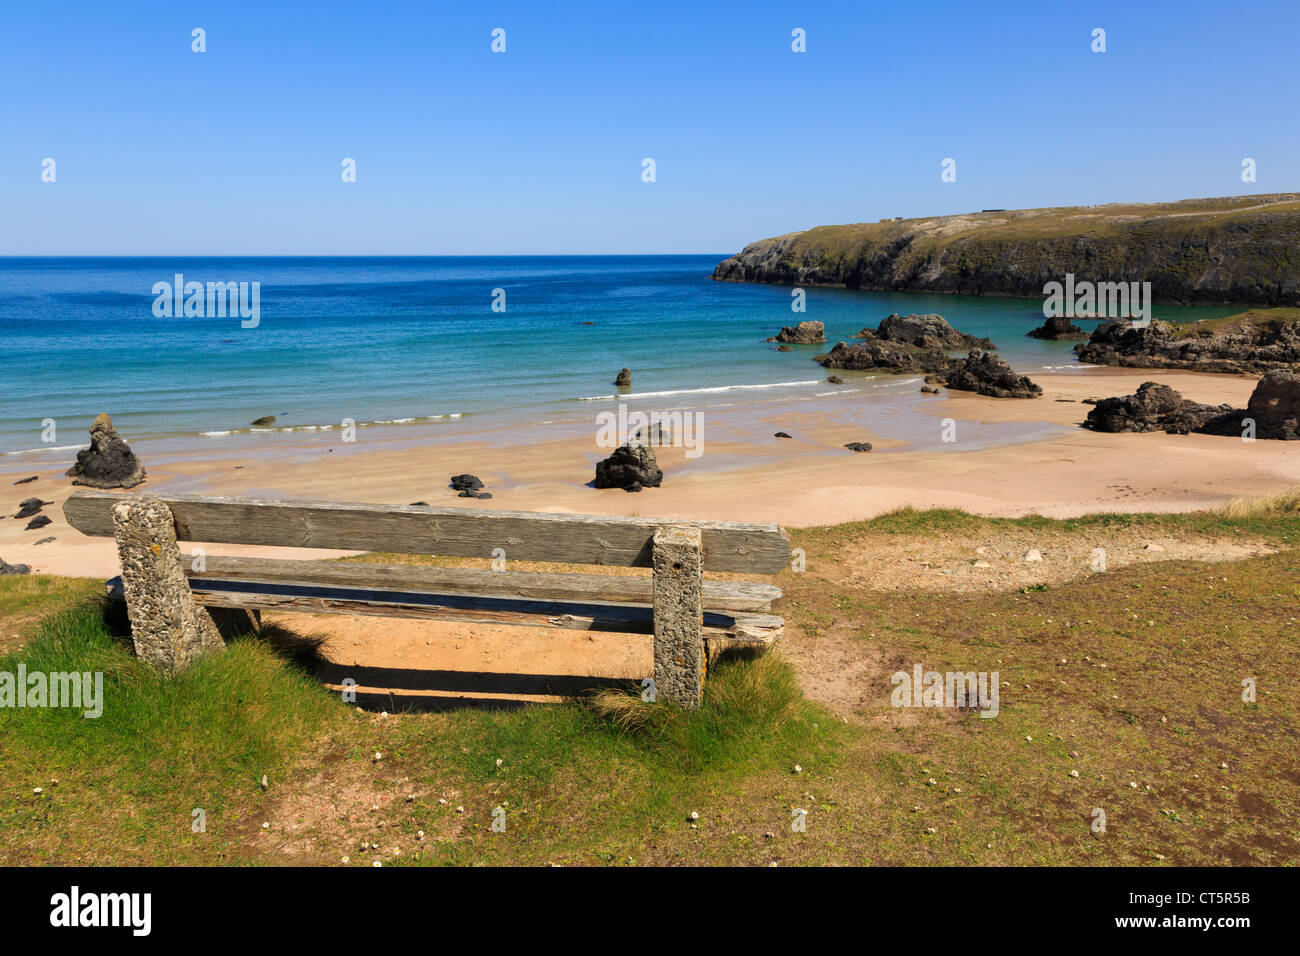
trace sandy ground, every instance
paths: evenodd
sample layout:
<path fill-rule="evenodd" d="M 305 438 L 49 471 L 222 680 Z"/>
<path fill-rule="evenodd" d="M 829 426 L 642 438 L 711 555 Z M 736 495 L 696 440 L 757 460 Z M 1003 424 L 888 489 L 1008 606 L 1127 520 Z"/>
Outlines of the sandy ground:
<path fill-rule="evenodd" d="M 1213 507 L 1239 496 L 1267 495 L 1300 485 L 1300 448 L 1291 443 L 1155 434 L 1100 435 L 1077 427 L 1089 409 L 1082 399 L 1132 393 L 1146 379 L 1167 383 L 1195 401 L 1244 406 L 1256 380 L 1251 377 L 1143 370 L 1096 369 L 1031 375 L 1046 392 L 1037 400 L 996 400 L 959 392 L 902 397 L 903 412 L 863 390 L 813 402 L 758 404 L 706 411 L 704 453 L 691 459 L 681 448 L 658 448 L 665 485 L 636 494 L 588 488 L 595 462 L 609 452 L 597 446 L 591 421 L 509 431 L 466 427 L 463 438 L 439 425 L 437 432 L 361 433 L 356 444 L 344 447 L 336 434 L 277 436 L 278 444 L 152 457 L 147 443 L 132 443 L 151 474 L 139 491 L 312 498 L 544 511 L 768 522 L 799 528 L 864 519 L 905 505 L 954 507 L 985 515 L 1014 516 L 1032 513 L 1062 517 L 1102 511 L 1184 511 Z M 564 675 L 645 676 L 652 669 L 648 639 L 500 627 L 467 629 L 445 624 L 370 618 L 279 616 L 293 630 L 325 640 L 334 683 L 349 675 L 382 697 L 442 695 L 524 700 L 553 698 Z M 86 538 L 64 522 L 60 506 L 74 488 L 58 469 L 5 460 L 0 481 L 0 510 L 11 516 L 28 496 L 46 500 L 50 526 L 27 532 L 26 520 L 0 519 L 0 557 L 42 573 L 107 577 L 119 572 L 112 540 Z M 1070 550 L 1023 542 L 959 542 L 952 554 L 922 544 L 886 563 L 917 586 L 968 587 L 1006 586 L 1044 570 L 1019 567 L 1022 547 L 1039 547 L 1049 569 Z M 457 498 L 445 480 L 461 471 L 481 476 L 495 496 L 483 502 Z M 320 558 L 340 553 L 214 545 L 208 553 Z M 1171 541 L 1163 557 L 1209 559 L 1243 556 L 1187 551 Z M 872 441 L 875 451 L 857 455 L 841 447 L 847 441 Z M 956 442 L 941 441 L 946 418 L 954 422 Z M 480 674 L 458 689 L 448 674 Z M 1071 556 L 1071 568 L 1086 567 L 1086 553 Z M 525 676 L 510 684 L 481 675 Z M 21 486 L 12 482 L 33 473 L 39 478 Z M 982 558 L 990 569 L 971 567 Z"/>

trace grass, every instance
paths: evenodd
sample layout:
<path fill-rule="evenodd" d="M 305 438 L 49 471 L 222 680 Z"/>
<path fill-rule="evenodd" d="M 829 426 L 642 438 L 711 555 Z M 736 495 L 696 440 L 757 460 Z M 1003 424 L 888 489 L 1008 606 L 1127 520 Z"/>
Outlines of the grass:
<path fill-rule="evenodd" d="M 107 706 L 98 720 L 64 710 L 0 710 L 0 863 L 135 863 L 492 864 L 879 864 L 1288 863 L 1300 858 L 1300 845 L 1287 822 L 1300 816 L 1300 778 L 1293 763 L 1300 711 L 1293 687 L 1300 674 L 1300 496 L 1292 494 L 1200 514 L 987 519 L 952 511 L 900 511 L 871 522 L 795 532 L 812 572 L 784 575 L 787 651 L 711 668 L 703 708 L 693 714 L 642 701 L 636 689 L 612 690 L 559 705 L 384 716 L 345 704 L 265 641 L 245 638 L 172 680 L 139 663 L 77 582 L 0 580 L 0 608 L 48 614 L 22 647 L 0 656 L 0 671 L 103 671 Z M 867 543 L 887 561 L 891 540 L 1030 529 L 1089 535 L 1106 525 L 1275 542 L 1279 552 L 1225 563 L 1152 562 L 1048 586 L 974 593 L 872 590 L 837 565 L 844 546 Z M 890 707 L 890 674 L 918 663 L 935 670 L 997 670 L 1001 680 L 1000 715 Z M 206 832 L 191 831 L 195 808 L 206 811 Z M 1254 702 L 1241 699 L 1247 677 L 1258 685 Z M 806 812 L 807 833 L 791 829 L 797 810 Z M 1106 814 L 1106 833 L 1092 830 L 1097 809 Z M 841 681 L 847 690 L 827 691 L 820 681 Z"/>

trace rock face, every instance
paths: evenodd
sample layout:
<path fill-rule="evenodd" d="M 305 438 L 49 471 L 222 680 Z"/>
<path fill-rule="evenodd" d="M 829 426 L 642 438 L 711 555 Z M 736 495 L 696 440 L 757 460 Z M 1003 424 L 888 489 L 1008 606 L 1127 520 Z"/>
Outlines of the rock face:
<path fill-rule="evenodd" d="M 617 374 L 614 384 L 619 387 L 631 387 L 631 371 L 627 368 L 622 368 Z"/>
<path fill-rule="evenodd" d="M 819 227 L 755 242 L 715 267 L 714 279 L 896 291 L 919 291 L 1042 298 L 1044 285 L 1073 272 L 1077 281 L 1108 282 L 1150 281 L 1154 299 L 1162 302 L 1300 305 L 1300 194 L 1273 194 L 1143 205 L 1136 204 L 1001 211 L 876 223 Z"/>
<path fill-rule="evenodd" d="M 89 448 L 78 452 L 74 466 L 65 473 L 74 479 L 72 484 L 104 489 L 115 488 L 132 488 L 142 483 L 147 477 L 144 468 L 125 442 L 118 436 L 108 415 L 100 414 L 90 428 L 91 444 Z"/>
<path fill-rule="evenodd" d="M 817 344 L 825 342 L 824 327 L 823 323 L 818 321 L 804 321 L 793 327 L 785 327 L 775 336 L 768 338 L 767 341 L 794 344 Z"/>
<path fill-rule="evenodd" d="M 645 444 L 619 446 L 608 458 L 597 463 L 595 471 L 594 487 L 599 489 L 608 488 L 622 488 L 631 492 L 639 492 L 644 487 L 659 487 L 663 476 L 651 447 Z"/>
<path fill-rule="evenodd" d="M 1043 325 L 1028 332 L 1026 336 L 1049 340 L 1064 340 L 1085 339 L 1089 338 L 1089 333 L 1084 329 L 1074 325 L 1069 316 L 1054 316 L 1046 319 Z"/>
<path fill-rule="evenodd" d="M 1083 427 L 1100 432 L 1144 432 L 1163 431 L 1180 434 L 1201 430 L 1211 421 L 1228 415 L 1234 410 L 1229 406 L 1209 406 L 1185 400 L 1178 392 L 1167 386 L 1153 382 L 1146 382 L 1140 386 L 1134 395 L 1102 399 L 1090 410 Z"/>
<path fill-rule="evenodd" d="M 924 349 L 950 350 L 980 348 L 991 349 L 995 347 L 990 340 L 973 336 L 956 330 L 939 314 L 904 315 L 892 314 L 881 321 L 877 329 L 863 328 L 854 338 L 905 344 Z"/>
<path fill-rule="evenodd" d="M 1123 320 L 1106 321 L 1093 332 L 1088 342 L 1076 348 L 1080 363 L 1126 367 L 1187 369 L 1195 371 L 1260 374 L 1274 369 L 1293 370 L 1300 368 L 1300 314 L 1293 310 L 1261 310 L 1225 318 L 1178 325 L 1154 319 L 1148 327 L 1135 327 Z"/>
<path fill-rule="evenodd" d="M 977 392 L 982 395 L 1006 398 L 1033 398 L 1042 395 L 1042 388 L 1027 377 L 1016 373 L 995 353 L 973 350 L 966 359 L 955 360 L 942 379 L 947 388 Z"/>
<path fill-rule="evenodd" d="M 1284 440 L 1300 440 L 1300 374 L 1277 371 L 1273 371 L 1265 374 L 1250 397 L 1244 417 L 1250 417 L 1256 421 L 1256 438 Z"/>

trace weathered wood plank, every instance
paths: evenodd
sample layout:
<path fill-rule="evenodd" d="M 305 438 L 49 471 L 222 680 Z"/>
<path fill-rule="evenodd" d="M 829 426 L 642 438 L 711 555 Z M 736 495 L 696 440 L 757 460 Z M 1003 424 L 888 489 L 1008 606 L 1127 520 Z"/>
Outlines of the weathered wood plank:
<path fill-rule="evenodd" d="M 201 572 L 186 567 L 186 577 L 206 580 L 329 586 L 394 591 L 468 595 L 554 601 L 577 601 L 652 604 L 652 578 L 631 576 L 502 571 L 375 564 L 358 562 L 285 560 L 240 557 L 208 556 Z M 702 602 L 707 610 L 767 612 L 782 593 L 780 589 L 767 583 L 704 581 Z"/>
<path fill-rule="evenodd" d="M 429 554 L 491 558 L 495 549 L 503 549 L 507 560 L 564 562 L 595 565 L 650 566 L 654 530 L 672 522 L 662 519 L 314 501 L 208 497 L 189 495 L 157 495 L 172 511 L 180 541 Z M 702 531 L 703 569 L 732 572 L 777 573 L 789 565 L 789 541 L 776 525 L 694 521 Z M 109 492 L 82 490 L 72 494 L 63 506 L 69 525 L 88 535 L 112 535 L 111 506 L 123 496 Z"/>
<path fill-rule="evenodd" d="M 194 581 L 194 601 L 205 606 L 302 613 L 334 613 L 451 621 L 463 623 L 495 624 L 651 634 L 653 630 L 652 609 L 647 606 L 510 601 L 486 598 L 368 592 L 349 592 L 342 589 L 317 589 L 315 593 L 299 593 L 299 589 L 284 588 L 285 593 L 253 593 L 205 587 L 204 582 Z M 783 629 L 783 619 L 775 615 L 705 613 L 704 635 L 749 644 L 767 644 L 779 637 Z"/>

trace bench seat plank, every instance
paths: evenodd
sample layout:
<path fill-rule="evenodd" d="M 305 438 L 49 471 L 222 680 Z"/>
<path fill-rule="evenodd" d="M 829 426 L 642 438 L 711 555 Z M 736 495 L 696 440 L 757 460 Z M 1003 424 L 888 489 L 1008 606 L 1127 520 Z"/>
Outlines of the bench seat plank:
<path fill-rule="evenodd" d="M 185 568 L 187 578 L 215 581 L 270 583 L 306 586 L 316 585 L 407 592 L 416 592 L 555 601 L 652 604 L 652 578 L 646 577 L 538 572 L 497 571 L 404 565 L 387 565 L 358 562 L 285 560 L 239 557 L 209 556 L 202 571 Z M 769 612 L 782 593 L 778 587 L 766 583 L 703 581 L 703 603 L 706 610 L 753 612 Z"/>
<path fill-rule="evenodd" d="M 652 606 L 632 604 L 608 604 L 515 600 L 498 598 L 287 586 L 268 586 L 256 592 L 236 590 L 239 582 L 206 582 L 195 578 L 191 581 L 195 602 L 210 607 L 301 613 L 334 613 L 437 620 L 474 624 L 494 624 L 653 634 Z M 776 615 L 705 612 L 702 631 L 707 639 L 724 638 L 733 644 L 769 644 L 781 637 L 784 620 Z"/>
<path fill-rule="evenodd" d="M 162 494 L 156 495 L 172 513 L 179 541 L 409 553 L 488 558 L 500 547 L 509 560 L 621 566 L 651 566 L 653 534 L 667 519 L 509 511 L 503 510 Z M 789 566 L 789 540 L 777 525 L 703 521 L 690 521 L 701 529 L 704 570 L 774 574 Z M 70 525 L 88 535 L 113 536 L 112 507 L 124 497 L 110 492 L 81 490 L 68 497 L 63 510 Z"/>

